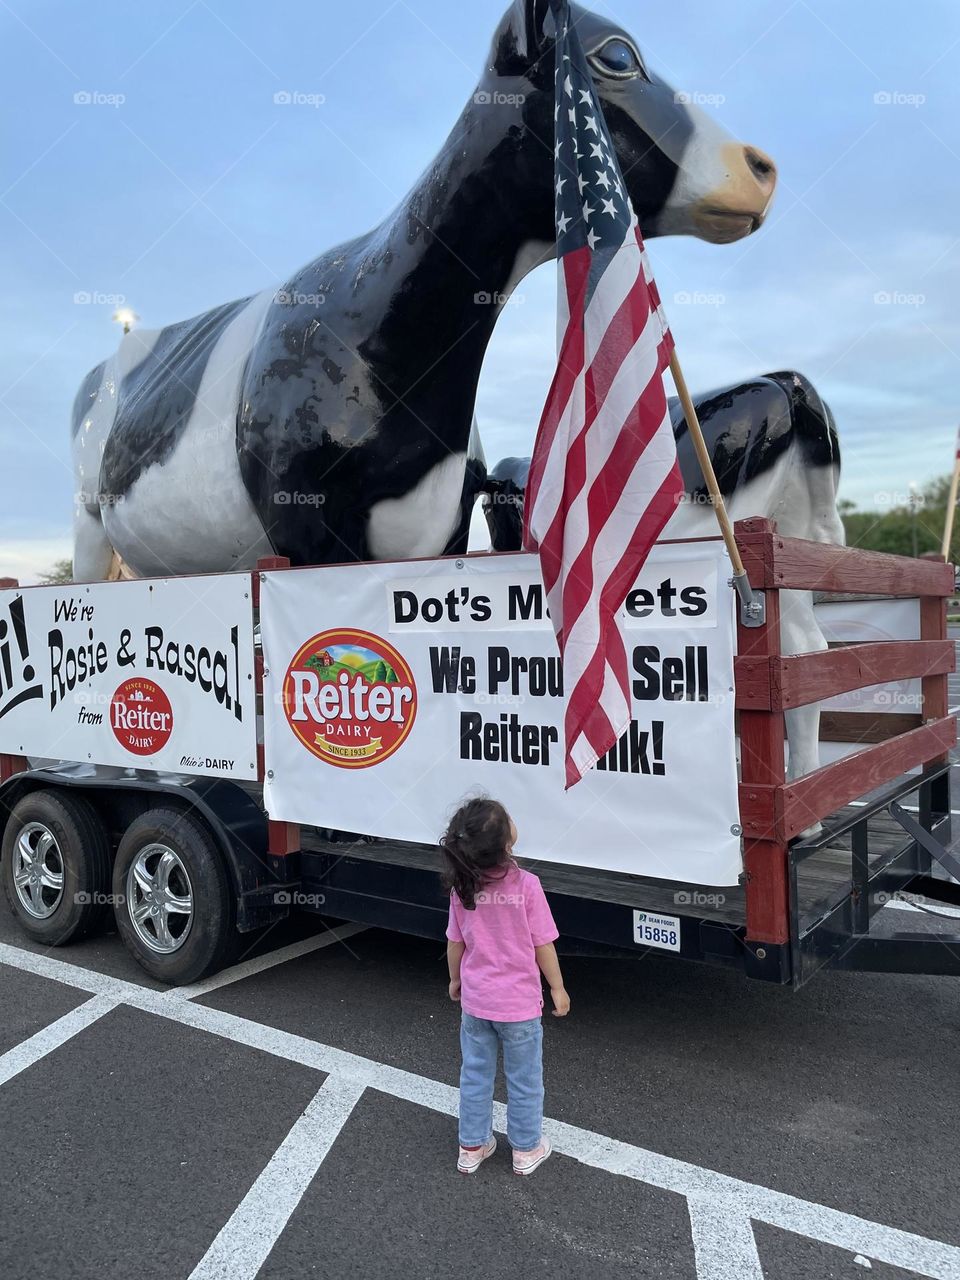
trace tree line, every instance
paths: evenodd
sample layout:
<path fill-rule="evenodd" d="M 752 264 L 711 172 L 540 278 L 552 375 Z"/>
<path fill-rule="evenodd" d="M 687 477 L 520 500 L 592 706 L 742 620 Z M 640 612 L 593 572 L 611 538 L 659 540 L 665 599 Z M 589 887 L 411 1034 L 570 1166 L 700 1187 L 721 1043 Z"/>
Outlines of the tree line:
<path fill-rule="evenodd" d="M 841 500 L 838 506 L 845 530 L 847 544 L 873 550 L 908 556 L 922 555 L 929 552 L 940 552 L 945 523 L 950 477 L 942 477 L 912 491 L 880 492 L 876 494 L 876 509 L 862 511 L 850 500 Z M 956 565 L 960 552 L 960 519 L 954 525 L 949 560 Z"/>

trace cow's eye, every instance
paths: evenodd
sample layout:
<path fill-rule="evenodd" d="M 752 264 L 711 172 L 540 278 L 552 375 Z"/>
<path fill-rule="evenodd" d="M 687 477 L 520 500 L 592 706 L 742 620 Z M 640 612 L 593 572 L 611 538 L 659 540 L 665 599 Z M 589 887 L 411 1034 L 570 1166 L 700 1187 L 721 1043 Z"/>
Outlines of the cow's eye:
<path fill-rule="evenodd" d="M 590 60 L 601 73 L 622 77 L 632 76 L 639 73 L 645 77 L 646 73 L 638 55 L 633 47 L 623 39 L 612 37 L 590 54 Z"/>

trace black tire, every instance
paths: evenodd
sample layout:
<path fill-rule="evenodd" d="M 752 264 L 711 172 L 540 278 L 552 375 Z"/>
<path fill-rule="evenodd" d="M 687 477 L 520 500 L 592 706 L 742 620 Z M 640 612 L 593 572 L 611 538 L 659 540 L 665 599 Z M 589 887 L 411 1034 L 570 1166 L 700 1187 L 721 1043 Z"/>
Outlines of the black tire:
<path fill-rule="evenodd" d="M 109 912 L 110 864 L 110 845 L 106 829 L 96 810 L 84 797 L 65 790 L 44 789 L 31 792 L 16 803 L 5 826 L 0 854 L 0 877 L 6 897 L 22 929 L 30 937 L 49 946 L 59 946 L 92 934 L 101 928 Z M 55 889 L 33 881 L 21 886 L 18 893 L 17 874 L 26 871 L 25 850 L 39 856 L 45 831 L 54 842 L 40 858 L 48 875 L 58 865 L 62 884 L 58 897 Z M 36 911 L 48 912 L 38 917 Z"/>
<path fill-rule="evenodd" d="M 219 848 L 208 828 L 190 813 L 168 808 L 156 808 L 143 813 L 131 824 L 120 841 L 113 869 L 114 910 L 121 939 L 133 958 L 150 976 L 173 985 L 190 984 L 226 965 L 237 944 L 234 898 Z M 144 891 L 144 881 L 131 872 L 136 863 L 142 874 L 152 876 L 159 905 L 153 913 L 159 920 L 149 919 L 150 900 Z M 155 851 L 158 846 L 172 854 L 174 866 L 165 890 L 160 887 L 162 854 Z M 191 911 L 166 914 L 164 904 L 190 901 Z M 140 924 L 135 921 L 135 912 L 146 912 Z M 173 949 L 161 950 L 172 941 Z"/>

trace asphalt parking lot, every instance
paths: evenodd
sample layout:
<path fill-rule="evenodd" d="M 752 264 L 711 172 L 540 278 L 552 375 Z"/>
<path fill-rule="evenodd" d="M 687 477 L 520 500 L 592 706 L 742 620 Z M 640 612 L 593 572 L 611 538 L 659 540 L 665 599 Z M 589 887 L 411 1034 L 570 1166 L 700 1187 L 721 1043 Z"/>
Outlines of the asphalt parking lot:
<path fill-rule="evenodd" d="M 739 975 L 656 956 L 637 961 L 579 958 L 564 961 L 574 1011 L 566 1021 L 546 1019 L 547 1114 L 558 1154 L 529 1180 L 512 1176 L 506 1146 L 470 1180 L 456 1174 L 457 1009 L 447 1001 L 441 947 L 379 930 L 334 929 L 308 917 L 275 930 L 253 958 L 195 988 L 169 992 L 144 977 L 113 934 L 53 952 L 24 941 L 5 905 L 0 916 L 0 1126 L 4 1171 L 0 1232 L 0 1273 L 11 1280 L 222 1277 L 514 1276 L 809 1279 L 863 1275 L 960 1277 L 960 1223 L 953 1175 L 960 1090 L 957 986 L 953 979 L 826 974 L 798 993 L 751 984 Z"/>

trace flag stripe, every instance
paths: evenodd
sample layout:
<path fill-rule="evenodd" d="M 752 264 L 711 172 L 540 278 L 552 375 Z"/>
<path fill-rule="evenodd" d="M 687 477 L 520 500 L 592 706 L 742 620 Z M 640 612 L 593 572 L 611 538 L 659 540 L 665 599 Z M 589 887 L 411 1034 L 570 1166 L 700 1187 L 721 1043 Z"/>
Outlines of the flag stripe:
<path fill-rule="evenodd" d="M 553 457 L 553 448 L 558 429 L 581 380 L 585 357 L 584 327 L 574 308 L 570 308 L 568 324 L 558 352 L 558 364 L 548 394 L 537 435 L 525 495 L 525 541 L 532 535 L 528 532 L 530 519 L 537 508 L 537 496 L 543 483 L 544 472 Z M 589 252 L 579 251 L 562 258 L 559 265 L 558 295 L 577 301 L 585 290 L 590 264 Z M 547 487 L 552 487 L 552 476 Z"/>

